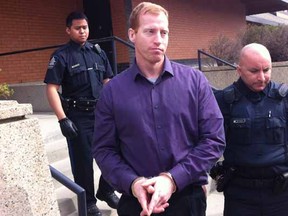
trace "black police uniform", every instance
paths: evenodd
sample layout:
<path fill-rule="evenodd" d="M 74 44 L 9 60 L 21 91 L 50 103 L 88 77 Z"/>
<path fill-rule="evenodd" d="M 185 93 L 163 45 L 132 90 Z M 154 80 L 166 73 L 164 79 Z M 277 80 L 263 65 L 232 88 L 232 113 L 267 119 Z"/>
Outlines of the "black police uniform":
<path fill-rule="evenodd" d="M 86 190 L 86 198 L 87 206 L 93 205 L 97 201 L 95 197 L 93 171 L 93 159 L 91 151 L 95 120 L 94 109 L 101 90 L 103 86 L 102 80 L 114 76 L 104 50 L 98 49 L 92 44 L 87 41 L 83 47 L 76 43 L 71 41 L 54 52 L 50 61 L 44 82 L 48 84 L 54 84 L 61 85 L 62 89 L 62 95 L 65 101 L 65 115 L 75 124 L 78 129 L 78 137 L 71 139 L 67 139 L 70 159 L 74 181 Z M 109 192 L 114 192 L 114 190 L 101 176 L 98 190 Z"/>
<path fill-rule="evenodd" d="M 224 155 L 224 167 L 228 168 L 233 167 L 234 171 L 230 180 L 224 190 L 225 201 L 224 216 L 246 216 L 248 215 L 259 216 L 267 215 L 272 216 L 283 216 L 288 214 L 288 193 L 287 186 L 288 182 L 285 177 L 288 173 L 287 130 L 287 86 L 278 84 L 271 81 L 263 91 L 258 93 L 251 91 L 240 78 L 239 80 L 223 90 L 215 92 L 215 95 L 225 120 L 226 141 L 227 143 Z"/>

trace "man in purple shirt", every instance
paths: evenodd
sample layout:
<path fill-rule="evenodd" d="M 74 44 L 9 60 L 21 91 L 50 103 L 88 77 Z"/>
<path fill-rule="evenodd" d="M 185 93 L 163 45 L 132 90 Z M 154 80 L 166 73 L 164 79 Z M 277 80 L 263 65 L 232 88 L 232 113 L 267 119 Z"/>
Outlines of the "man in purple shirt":
<path fill-rule="evenodd" d="M 201 72 L 186 66 L 171 62 L 165 55 L 168 43 L 168 12 L 162 7 L 153 3 L 143 2 L 134 8 L 130 16 L 130 27 L 128 31 L 129 39 L 135 44 L 135 62 L 130 68 L 115 77 L 104 87 L 96 109 L 96 115 L 95 132 L 93 146 L 93 154 L 104 177 L 112 186 L 122 194 L 117 210 L 119 216 L 151 215 L 151 214 L 191 216 L 204 216 L 206 208 L 206 197 L 202 186 L 207 184 L 207 173 L 212 166 L 222 155 L 225 145 L 223 118 L 208 82 Z"/>

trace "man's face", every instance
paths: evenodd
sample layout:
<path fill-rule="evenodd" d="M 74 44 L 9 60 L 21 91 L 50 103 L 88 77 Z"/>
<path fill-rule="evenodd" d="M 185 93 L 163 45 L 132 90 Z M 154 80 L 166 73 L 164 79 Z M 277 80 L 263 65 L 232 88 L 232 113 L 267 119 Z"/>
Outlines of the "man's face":
<path fill-rule="evenodd" d="M 168 35 L 169 31 L 168 24 L 168 20 L 166 16 L 162 12 L 159 14 L 154 14 L 148 13 L 140 15 L 139 20 L 139 26 L 137 30 L 129 29 L 129 36 L 130 40 L 134 43 L 135 47 L 137 63 L 144 63 L 153 64 L 163 62 L 166 51 L 168 44 Z"/>
<path fill-rule="evenodd" d="M 67 33 L 70 37 L 70 39 L 77 43 L 82 45 L 87 41 L 89 34 L 89 29 L 87 21 L 84 19 L 76 19 L 72 21 L 72 23 L 71 27 L 67 27 L 66 30 Z"/>
<path fill-rule="evenodd" d="M 265 89 L 265 88 L 270 81 L 271 79 L 271 71 L 272 67 L 271 60 L 267 57 L 264 56 L 259 53 L 255 52 L 248 52 L 242 59 L 238 67 L 237 66 L 237 71 L 240 76 L 249 89 L 250 89 L 255 92 L 259 92 Z"/>

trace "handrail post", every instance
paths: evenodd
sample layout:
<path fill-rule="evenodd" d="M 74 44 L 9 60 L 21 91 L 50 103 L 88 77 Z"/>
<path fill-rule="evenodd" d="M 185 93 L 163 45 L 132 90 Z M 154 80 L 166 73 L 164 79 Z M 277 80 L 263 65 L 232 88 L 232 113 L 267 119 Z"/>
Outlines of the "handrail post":
<path fill-rule="evenodd" d="M 117 65 L 117 61 L 116 48 L 115 40 L 114 37 L 111 41 L 112 45 L 112 48 L 113 52 L 112 50 L 113 56 L 113 65 L 114 75 L 117 75 L 118 73 Z"/>
<path fill-rule="evenodd" d="M 72 191 L 77 194 L 77 196 L 78 212 L 79 216 L 87 216 L 86 194 L 86 192 L 84 189 L 69 178 L 64 175 L 59 171 L 50 165 L 49 166 L 52 177 L 65 186 Z"/>
<path fill-rule="evenodd" d="M 201 72 L 202 67 L 201 64 L 201 54 L 199 49 L 198 52 L 198 68 Z"/>

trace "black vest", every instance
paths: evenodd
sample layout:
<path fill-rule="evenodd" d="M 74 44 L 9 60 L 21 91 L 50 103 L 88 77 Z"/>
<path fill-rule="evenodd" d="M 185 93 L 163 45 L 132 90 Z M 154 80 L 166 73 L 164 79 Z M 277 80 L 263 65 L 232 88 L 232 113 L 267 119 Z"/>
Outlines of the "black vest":
<path fill-rule="evenodd" d="M 245 95 L 236 87 L 235 83 L 223 90 L 222 98 L 226 107 L 225 109 L 221 109 L 225 118 L 226 140 L 227 144 L 224 156 L 226 164 L 240 166 L 251 166 L 256 167 L 271 166 L 279 164 L 282 164 L 287 161 L 287 99 L 286 97 L 288 90 L 287 86 L 270 82 L 270 83 L 266 92 L 257 93 L 251 92 Z"/>

